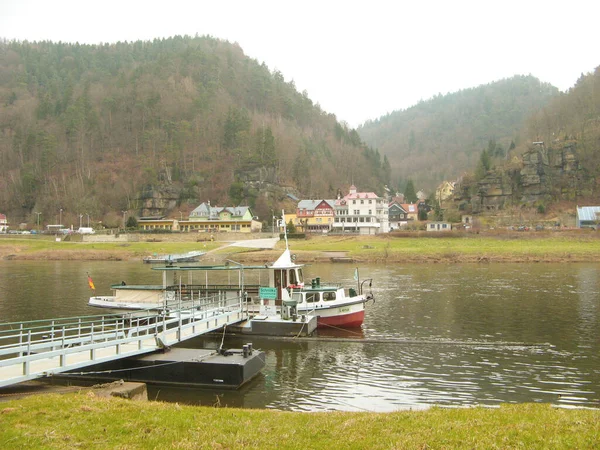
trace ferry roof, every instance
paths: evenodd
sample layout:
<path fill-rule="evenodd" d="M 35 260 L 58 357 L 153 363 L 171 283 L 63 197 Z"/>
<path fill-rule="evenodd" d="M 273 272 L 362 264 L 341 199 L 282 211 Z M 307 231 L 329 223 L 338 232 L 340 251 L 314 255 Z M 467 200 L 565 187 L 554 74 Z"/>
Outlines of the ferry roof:
<path fill-rule="evenodd" d="M 269 267 L 266 265 L 255 266 L 219 265 L 205 265 L 185 266 L 181 266 L 169 265 L 171 266 L 152 267 L 152 270 L 169 271 L 206 271 L 231 270 L 235 271 L 239 270 L 258 269 L 266 269 Z"/>

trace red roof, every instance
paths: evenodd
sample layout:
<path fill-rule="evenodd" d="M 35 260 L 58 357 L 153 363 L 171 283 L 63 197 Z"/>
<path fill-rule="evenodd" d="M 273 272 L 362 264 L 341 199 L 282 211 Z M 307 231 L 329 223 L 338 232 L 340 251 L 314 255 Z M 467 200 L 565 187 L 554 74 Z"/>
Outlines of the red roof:
<path fill-rule="evenodd" d="M 0 213 L 0 220 L 6 220 L 6 216 L 4 214 Z"/>
<path fill-rule="evenodd" d="M 409 213 L 417 213 L 418 211 L 418 205 L 416 204 L 401 204 L 402 207 Z"/>

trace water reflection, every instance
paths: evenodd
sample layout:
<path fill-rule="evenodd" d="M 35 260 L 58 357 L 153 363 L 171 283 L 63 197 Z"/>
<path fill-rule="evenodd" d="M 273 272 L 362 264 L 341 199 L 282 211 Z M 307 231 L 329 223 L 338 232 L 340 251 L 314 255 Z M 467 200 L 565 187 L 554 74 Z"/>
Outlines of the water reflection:
<path fill-rule="evenodd" d="M 336 410 L 390 411 L 407 408 L 422 408 L 434 405 L 459 406 L 480 404 L 491 405 L 508 402 L 545 402 L 562 405 L 600 407 L 600 310 L 599 303 L 600 281 L 598 264 L 498 264 L 494 265 L 370 265 L 361 268 L 361 279 L 373 277 L 376 301 L 369 306 L 362 330 L 319 330 L 319 338 L 295 341 L 252 337 L 226 339 L 226 346 L 237 347 L 248 340 L 266 353 L 266 366 L 262 375 L 238 391 L 199 390 L 152 387 L 149 397 L 196 404 L 303 411 Z M 86 280 L 86 271 L 92 274 L 99 294 L 109 293 L 109 285 L 123 279 L 129 282 L 155 283 L 160 277 L 141 263 L 14 262 L 2 261 L 0 265 L 0 313 L 5 321 L 11 321 L 99 313 L 85 304 L 90 293 Z M 314 264 L 306 268 L 307 279 L 318 276 L 352 285 L 354 267 L 343 264 Z M 222 337 L 212 336 L 188 342 L 186 346 L 217 348 Z"/>

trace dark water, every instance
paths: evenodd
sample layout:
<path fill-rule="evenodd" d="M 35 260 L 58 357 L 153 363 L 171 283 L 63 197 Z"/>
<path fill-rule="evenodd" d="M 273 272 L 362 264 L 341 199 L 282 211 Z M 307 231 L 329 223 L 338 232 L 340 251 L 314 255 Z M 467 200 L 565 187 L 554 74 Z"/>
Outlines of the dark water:
<path fill-rule="evenodd" d="M 509 402 L 542 402 L 569 407 L 600 407 L 600 264 L 497 264 L 490 265 L 366 265 L 361 267 L 361 278 L 373 277 L 376 302 L 369 305 L 362 330 L 320 332 L 318 339 L 292 341 L 251 337 L 226 339 L 226 346 L 236 347 L 247 341 L 266 352 L 266 366 L 260 377 L 237 392 L 185 389 L 152 388 L 151 398 L 197 404 L 304 411 L 331 410 L 388 411 L 437 405 L 451 406 L 492 405 Z M 160 276 L 141 263 L 109 262 L 27 262 L 1 261 L 0 266 L 0 319 L 10 321 L 97 314 L 99 310 L 86 306 L 90 291 L 87 285 L 86 272 L 92 274 L 98 294 L 109 294 L 109 284 L 125 280 L 129 283 L 159 282 Z M 354 266 L 343 264 L 314 264 L 305 269 L 306 278 L 320 276 L 324 280 L 340 280 L 353 285 Z M 186 346 L 217 348 L 221 338 L 215 336 L 187 342 Z"/>

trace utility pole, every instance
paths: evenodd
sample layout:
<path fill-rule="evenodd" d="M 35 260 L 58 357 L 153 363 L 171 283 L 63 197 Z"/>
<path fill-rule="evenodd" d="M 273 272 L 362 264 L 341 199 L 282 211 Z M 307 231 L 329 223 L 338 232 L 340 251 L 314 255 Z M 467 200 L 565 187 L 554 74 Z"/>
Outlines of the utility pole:
<path fill-rule="evenodd" d="M 37 230 L 40 231 L 40 215 L 43 213 L 39 212 L 35 212 L 36 215 L 37 213 Z"/>
<path fill-rule="evenodd" d="M 82 222 L 83 214 L 80 213 L 79 218 L 80 218 L 79 227 L 81 230 L 82 226 Z"/>
<path fill-rule="evenodd" d="M 90 223 L 90 218 L 89 214 L 86 213 L 87 217 L 87 226 L 89 229 Z"/>
<path fill-rule="evenodd" d="M 128 210 L 124 210 L 120 211 L 123 213 L 123 229 L 125 229 L 126 221 L 126 216 L 128 212 Z"/>
<path fill-rule="evenodd" d="M 63 210 L 64 209 L 60 208 L 59 213 L 59 225 L 62 225 L 62 214 Z"/>

